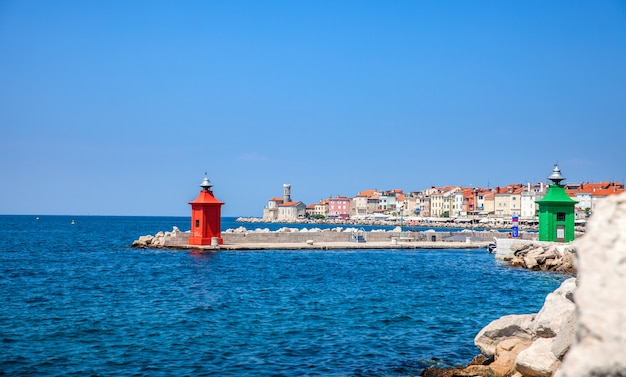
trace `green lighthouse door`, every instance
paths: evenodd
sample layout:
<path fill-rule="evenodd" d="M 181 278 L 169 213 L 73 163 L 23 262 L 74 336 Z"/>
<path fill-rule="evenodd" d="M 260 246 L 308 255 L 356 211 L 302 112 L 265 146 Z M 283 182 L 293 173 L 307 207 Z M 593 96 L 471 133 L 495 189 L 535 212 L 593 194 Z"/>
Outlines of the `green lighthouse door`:
<path fill-rule="evenodd" d="M 565 242 L 565 226 L 563 225 L 557 225 L 556 228 L 556 241 L 559 242 Z"/>

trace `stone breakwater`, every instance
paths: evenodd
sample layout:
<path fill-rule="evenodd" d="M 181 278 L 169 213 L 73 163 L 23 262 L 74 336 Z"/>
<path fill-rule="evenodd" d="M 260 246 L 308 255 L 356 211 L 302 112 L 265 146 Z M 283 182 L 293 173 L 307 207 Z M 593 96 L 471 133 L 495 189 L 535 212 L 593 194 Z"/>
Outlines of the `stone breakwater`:
<path fill-rule="evenodd" d="M 365 232 L 357 228 L 345 228 L 339 227 L 330 229 L 306 228 L 301 229 L 284 227 L 273 232 L 266 228 L 251 230 L 241 227 L 234 229 L 229 229 L 220 233 L 225 243 L 218 248 L 225 249 L 250 249 L 256 245 L 260 248 L 278 248 L 290 246 L 290 248 L 308 248 L 323 244 L 325 247 L 342 248 L 350 248 L 357 244 L 364 246 L 359 248 L 405 245 L 405 247 L 418 248 L 426 243 L 441 243 L 442 247 L 461 244 L 471 247 L 485 247 L 497 236 L 503 234 L 495 231 L 477 231 L 465 230 L 458 232 L 437 232 L 433 230 L 427 230 L 422 232 L 412 231 L 403 231 L 399 228 L 391 230 L 374 230 Z M 141 236 L 132 243 L 132 247 L 149 248 L 188 248 L 189 231 L 183 232 L 174 226 L 172 231 L 165 232 L 161 231 L 154 235 L 147 235 Z"/>
<path fill-rule="evenodd" d="M 429 377 L 442 376 L 542 377 L 581 377 L 585 376 L 606 377 L 626 377 L 626 322 L 623 317 L 626 312 L 626 214 L 626 193 L 609 198 L 600 204 L 588 225 L 587 234 L 574 242 L 574 246 L 569 250 L 577 270 L 577 277 L 565 280 L 558 289 L 548 295 L 541 310 L 536 314 L 509 315 L 494 320 L 476 335 L 474 342 L 482 353 L 465 368 L 428 368 L 420 375 Z M 545 259 L 550 260 L 555 253 L 566 254 L 566 249 L 561 250 L 543 246 L 530 246 L 515 250 L 519 262 L 534 269 L 542 269 L 537 259 L 547 252 Z"/>

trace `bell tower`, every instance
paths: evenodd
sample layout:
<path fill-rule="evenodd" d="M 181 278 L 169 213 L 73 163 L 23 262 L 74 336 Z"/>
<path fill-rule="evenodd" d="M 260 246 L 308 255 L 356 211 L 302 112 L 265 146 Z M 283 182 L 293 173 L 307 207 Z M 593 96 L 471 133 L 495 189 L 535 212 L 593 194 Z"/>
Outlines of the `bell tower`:
<path fill-rule="evenodd" d="M 212 185 L 205 173 L 205 177 L 200 186 L 202 188 L 197 198 L 190 203 L 192 212 L 191 215 L 191 234 L 188 243 L 191 245 L 208 245 L 215 246 L 223 244 L 223 240 L 221 236 L 221 207 L 224 203 L 215 198 L 211 189 Z"/>

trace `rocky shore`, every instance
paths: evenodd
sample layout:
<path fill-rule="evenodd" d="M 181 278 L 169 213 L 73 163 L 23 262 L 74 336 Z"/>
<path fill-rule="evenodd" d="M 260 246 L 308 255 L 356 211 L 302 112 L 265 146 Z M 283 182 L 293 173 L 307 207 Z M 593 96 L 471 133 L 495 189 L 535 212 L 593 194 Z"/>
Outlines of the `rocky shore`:
<path fill-rule="evenodd" d="M 573 246 L 560 247 L 530 245 L 514 250 L 512 264 L 535 270 L 549 270 L 559 259 L 563 260 L 562 267 L 571 259 L 578 275 L 565 280 L 558 289 L 547 296 L 541 310 L 535 314 L 511 315 L 494 320 L 476 335 L 474 342 L 481 352 L 466 368 L 428 368 L 420 375 L 430 377 L 446 376 L 523 377 L 581 377 L 585 376 L 606 377 L 626 376 L 626 322 L 623 317 L 626 312 L 626 219 L 626 193 L 609 198 L 598 207 L 596 213 L 588 225 L 587 234 L 574 242 Z"/>

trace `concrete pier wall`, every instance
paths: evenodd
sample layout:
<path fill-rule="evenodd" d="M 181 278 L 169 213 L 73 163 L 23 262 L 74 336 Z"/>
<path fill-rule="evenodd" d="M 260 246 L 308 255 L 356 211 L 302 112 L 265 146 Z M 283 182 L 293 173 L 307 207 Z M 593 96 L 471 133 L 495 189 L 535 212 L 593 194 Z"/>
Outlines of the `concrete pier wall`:
<path fill-rule="evenodd" d="M 455 236 L 457 242 L 465 242 L 468 237 L 475 241 L 486 241 L 491 242 L 496 237 L 503 235 L 499 232 L 343 232 L 331 231 L 309 232 L 252 232 L 221 232 L 225 244 L 263 244 L 272 243 L 276 244 L 285 243 L 304 243 L 308 241 L 319 242 L 355 242 L 355 236 L 362 242 L 391 242 L 395 240 L 399 242 L 442 242 L 449 237 Z M 183 247 L 187 245 L 190 232 L 166 232 L 161 247 Z"/>

